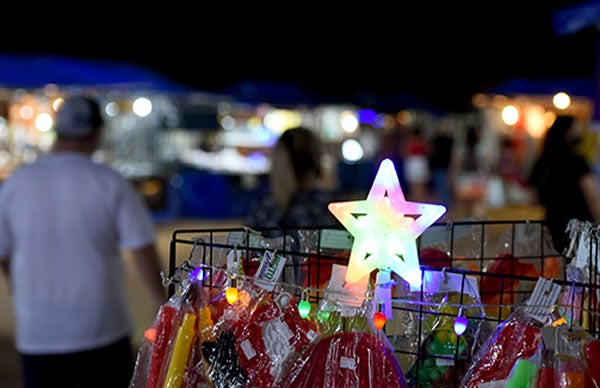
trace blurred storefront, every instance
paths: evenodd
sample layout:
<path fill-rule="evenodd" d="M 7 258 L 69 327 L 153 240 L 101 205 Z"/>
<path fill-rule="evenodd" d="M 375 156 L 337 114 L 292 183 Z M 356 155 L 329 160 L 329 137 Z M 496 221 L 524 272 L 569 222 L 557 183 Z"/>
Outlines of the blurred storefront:
<path fill-rule="evenodd" d="M 36 69 L 38 78 L 32 81 L 25 76 L 9 82 L 0 81 L 0 171 L 5 178 L 18 165 L 33 161 L 39 155 L 49 150 L 54 140 L 53 123 L 55 113 L 66 94 L 83 92 L 96 94 L 103 105 L 107 123 L 102 148 L 93 156 L 111 165 L 134 183 L 146 200 L 157 220 L 173 218 L 194 218 L 217 219 L 243 217 L 252 202 L 268 190 L 268 174 L 270 170 L 269 150 L 281 133 L 290 127 L 303 125 L 317 132 L 325 145 L 324 163 L 327 184 L 343 196 L 363 197 L 369 189 L 384 147 L 391 138 L 403 138 L 407 127 L 418 125 L 431 134 L 437 125 L 439 114 L 403 98 L 386 107 L 385 112 L 356 103 L 318 100 L 296 90 L 267 93 L 245 85 L 243 95 L 234 91 L 230 94 L 206 93 L 174 85 L 152 73 L 137 74 L 138 68 L 115 69 L 103 63 L 61 61 L 50 66 L 47 62 L 43 69 L 70 68 L 75 65 L 80 71 L 71 71 L 80 78 L 70 79 L 51 73 L 44 76 L 41 69 Z M 62 79 L 60 84 L 45 82 L 53 79 Z M 30 67 L 30 61 L 25 59 L 23 67 Z M 81 74 L 94 75 L 89 78 L 81 78 Z M 113 73 L 122 75 L 116 79 Z"/>
<path fill-rule="evenodd" d="M 515 79 L 498 86 L 492 93 L 473 95 L 473 104 L 481 114 L 488 144 L 487 154 L 491 168 L 492 177 L 501 179 L 503 191 L 496 204 L 497 207 L 528 204 L 525 179 L 540 150 L 542 139 L 557 115 L 569 114 L 578 118 L 585 127 L 581 150 L 595 166 L 599 163 L 598 130 L 593 123 L 594 102 L 593 95 L 593 83 L 583 80 L 527 80 Z"/>

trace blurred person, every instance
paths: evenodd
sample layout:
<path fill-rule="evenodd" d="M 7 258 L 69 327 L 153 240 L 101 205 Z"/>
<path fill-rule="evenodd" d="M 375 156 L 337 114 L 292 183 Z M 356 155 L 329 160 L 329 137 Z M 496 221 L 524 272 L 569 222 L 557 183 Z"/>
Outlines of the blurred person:
<path fill-rule="evenodd" d="M 288 129 L 282 133 L 271 150 L 271 168 L 269 176 L 269 193 L 251 205 L 247 216 L 244 221 L 244 225 L 257 228 L 263 227 L 268 228 L 280 227 L 285 228 L 317 227 L 339 225 L 338 221 L 330 212 L 327 207 L 333 199 L 333 192 L 323 181 L 323 167 L 322 162 L 323 150 L 320 138 L 311 130 L 301 126 Z"/>
<path fill-rule="evenodd" d="M 501 180 L 506 202 L 511 203 L 518 203 L 520 194 L 526 191 L 527 182 L 525 180 L 523 165 L 519 157 L 516 140 L 509 135 L 505 135 L 500 140 L 500 150 L 499 159 L 497 165 L 497 174 Z M 527 197 L 525 194 L 524 199 L 525 201 Z"/>
<path fill-rule="evenodd" d="M 450 167 L 452 162 L 454 146 L 454 137 L 447 122 L 441 122 L 431 141 L 429 152 L 429 164 L 431 171 L 431 179 L 432 187 L 438 201 L 449 209 L 452 205 L 453 197 L 452 188 L 452 184 L 450 180 Z"/>
<path fill-rule="evenodd" d="M 147 207 L 131 183 L 110 167 L 94 162 L 90 156 L 99 146 L 104 122 L 99 104 L 94 98 L 83 96 L 66 97 L 56 116 L 56 140 L 50 153 L 39 156 L 35 162 L 17 167 L 0 187 L 0 263 L 8 276 L 15 312 L 15 344 L 21 358 L 24 387 L 128 387 L 135 366 L 135 352 L 131 342 L 133 328 L 127 301 L 124 259 L 121 254 L 129 251 L 157 309 L 166 299 L 166 289 L 162 283 L 159 257 L 155 245 L 156 231 Z"/>
<path fill-rule="evenodd" d="M 384 159 L 389 159 L 393 162 L 399 181 L 401 187 L 405 190 L 408 186 L 407 180 L 405 176 L 404 150 L 407 134 L 406 136 L 407 129 L 403 124 L 397 123 L 395 127 L 382 129 L 375 157 L 372 175 L 375 176 L 380 165 Z"/>
<path fill-rule="evenodd" d="M 534 203 L 539 203 L 544 209 L 545 224 L 550 232 L 555 248 L 559 253 L 564 253 L 569 243 L 569 237 L 566 230 L 569 220 L 574 219 L 596 223 L 600 222 L 600 194 L 598 188 L 598 180 L 591 166 L 586 158 L 577 151 L 577 147 L 582 137 L 582 124 L 573 115 L 559 115 L 550 127 L 545 135 L 540 154 L 533 164 L 527 180 L 532 190 Z"/>
<path fill-rule="evenodd" d="M 429 162 L 428 158 L 429 154 L 429 146 L 427 138 L 424 136 L 422 128 L 418 126 L 411 129 L 407 138 L 404 144 L 404 173 L 408 186 L 408 198 L 413 201 L 423 201 L 427 200 L 429 183 L 431 176 Z"/>
<path fill-rule="evenodd" d="M 473 125 L 468 125 L 466 131 L 465 138 L 463 143 L 454 148 L 455 153 L 452 159 L 450 170 L 450 174 L 454 196 L 454 205 L 453 209 L 454 217 L 459 218 L 479 217 L 484 215 L 485 211 L 485 206 L 487 177 L 488 173 L 480 157 L 479 151 L 480 141 L 480 127 Z"/>

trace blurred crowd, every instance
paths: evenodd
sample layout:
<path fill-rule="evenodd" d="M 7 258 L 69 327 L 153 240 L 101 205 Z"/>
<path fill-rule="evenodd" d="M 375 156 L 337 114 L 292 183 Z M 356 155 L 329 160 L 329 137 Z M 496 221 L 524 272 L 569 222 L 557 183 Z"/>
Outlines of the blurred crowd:
<path fill-rule="evenodd" d="M 434 126 L 422 126 L 418 124 L 399 126 L 382 134 L 379 140 L 374 158 L 376 166 L 383 158 L 390 158 L 395 164 L 404 193 L 408 200 L 444 204 L 448 210 L 445 218 L 452 220 L 484 216 L 494 209 L 505 209 L 513 207 L 529 207 L 546 205 L 539 202 L 530 178 L 533 166 L 544 151 L 545 139 L 526 139 L 514 134 L 503 134 L 486 127 L 476 120 L 459 125 L 449 120 L 441 120 Z M 567 139 L 560 139 L 564 147 L 579 155 L 588 166 L 589 177 L 596 181 L 593 161 L 577 148 L 583 142 L 573 142 Z M 580 185 L 576 180 L 569 185 L 578 191 Z M 559 116 L 557 124 L 564 120 Z M 553 132 L 549 126 L 547 133 Z M 580 131 L 580 141 L 584 134 Z"/>

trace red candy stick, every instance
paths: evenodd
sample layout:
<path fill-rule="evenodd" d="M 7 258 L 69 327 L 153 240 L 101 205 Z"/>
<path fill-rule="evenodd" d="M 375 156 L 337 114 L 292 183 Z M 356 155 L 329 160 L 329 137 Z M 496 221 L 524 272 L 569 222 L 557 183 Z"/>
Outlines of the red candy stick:
<path fill-rule="evenodd" d="M 166 305 L 162 305 L 160 310 L 159 319 L 156 328 L 156 338 L 152 349 L 152 353 L 148 375 L 147 388 L 155 388 L 157 384 L 168 343 L 173 326 L 173 319 L 177 311 L 175 307 Z"/>

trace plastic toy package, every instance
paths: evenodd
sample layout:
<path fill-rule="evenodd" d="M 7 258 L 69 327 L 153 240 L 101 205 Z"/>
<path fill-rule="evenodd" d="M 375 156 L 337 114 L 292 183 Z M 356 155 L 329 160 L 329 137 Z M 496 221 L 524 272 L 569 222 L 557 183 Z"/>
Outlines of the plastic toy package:
<path fill-rule="evenodd" d="M 544 348 L 543 358 L 539 369 L 537 386 L 574 387 L 600 387 L 600 341 L 578 325 L 570 324 L 564 320 L 558 320 L 555 324 L 542 329 Z"/>
<path fill-rule="evenodd" d="M 459 223 L 432 226 L 423 234 L 420 247 L 421 264 L 433 268 L 451 268 L 486 273 L 478 277 L 482 301 L 486 306 L 486 313 L 489 317 L 502 320 L 510 315 L 511 307 L 495 307 L 503 304 L 520 304 L 532 290 L 535 285 L 535 281 L 525 281 L 518 278 L 525 276 L 535 279 L 541 276 L 548 279 L 562 278 L 563 265 L 562 259 L 554 249 L 547 229 L 539 222 L 500 222 L 494 223 L 484 216 L 481 223 Z"/>
<path fill-rule="evenodd" d="M 569 321 L 577 320 L 585 330 L 598 330 L 598 318 L 593 314 L 600 309 L 600 290 L 596 287 L 588 287 L 584 285 L 595 285 L 600 284 L 600 275 L 598 271 L 598 248 L 600 235 L 598 228 L 588 222 L 584 222 L 572 219 L 568 226 L 571 242 L 567 250 L 571 260 L 566 267 L 566 277 L 568 282 L 572 283 L 568 293 L 564 293 L 560 305 L 568 305 L 573 306 L 564 312 Z"/>
<path fill-rule="evenodd" d="M 176 316 L 179 310 L 180 306 L 179 300 L 181 299 L 181 295 L 174 295 L 168 302 L 161 306 L 156 316 L 152 326 L 146 330 L 144 338 L 138 352 L 133 376 L 130 382 L 130 388 L 139 388 L 144 387 L 153 388 L 159 386 L 157 383 L 160 374 Z"/>
<path fill-rule="evenodd" d="M 174 387 L 189 386 L 202 387 L 205 382 L 204 377 L 193 367 L 197 354 L 195 345 L 210 323 L 210 312 L 205 308 L 199 306 L 196 302 L 203 300 L 202 290 L 190 283 L 184 292 L 175 294 L 159 309 L 152 327 L 146 331 L 146 335 L 138 353 L 134 374 L 129 388 L 138 387 L 152 388 L 157 387 Z"/>
<path fill-rule="evenodd" d="M 235 314 L 229 314 L 215 323 L 214 341 L 202 343 L 202 353 L 207 366 L 206 371 L 211 383 L 215 387 L 236 387 L 271 386 L 280 373 L 287 358 L 293 356 L 318 337 L 316 327 L 311 321 L 300 318 L 295 297 L 284 291 L 267 292 L 263 291 L 256 293 L 242 311 L 238 310 Z"/>
<path fill-rule="evenodd" d="M 428 334 L 421 342 L 418 359 L 411 367 L 408 373 L 409 380 L 421 385 L 427 383 L 439 387 L 454 387 L 464 374 L 474 352 L 478 350 L 484 338 L 491 333 L 492 328 L 489 322 L 482 320 L 483 310 L 474 307 L 463 309 L 462 316 L 456 305 L 460 299 L 460 294 L 452 293 L 442 297 L 438 295 L 431 300 L 441 304 L 439 308 L 431 309 L 431 313 L 426 313 L 422 323 L 422 332 Z M 467 317 L 467 327 L 463 335 L 457 335 L 455 327 L 455 321 L 458 316 Z M 464 304 L 476 303 L 467 296 L 463 296 Z"/>
<path fill-rule="evenodd" d="M 547 228 L 540 223 L 529 223 L 525 222 L 506 227 L 498 227 L 495 243 L 486 255 L 494 259 L 484 261 L 483 271 L 493 275 L 481 277 L 480 285 L 483 304 L 487 304 L 486 313 L 489 317 L 504 319 L 510 315 L 511 307 L 495 307 L 504 304 L 519 305 L 528 297 L 535 286 L 536 282 L 519 279 L 519 277 L 528 277 L 534 279 L 541 277 L 548 279 L 563 278 L 563 266 L 562 259 L 552 246 L 551 239 Z"/>
<path fill-rule="evenodd" d="M 566 388 L 585 387 L 600 387 L 600 373 L 597 368 L 600 364 L 599 341 L 580 327 L 575 325 L 571 325 L 560 319 L 549 325 L 545 326 L 541 329 L 542 335 L 542 342 L 534 354 L 527 358 L 523 357 L 516 360 L 504 384 L 509 388 L 531 388 L 562 387 Z"/>
<path fill-rule="evenodd" d="M 536 319 L 525 313 L 523 308 L 518 307 L 507 319 L 498 325 L 493 334 L 474 357 L 461 381 L 460 387 L 475 388 L 485 383 L 493 383 L 504 384 L 508 379 L 512 369 L 518 359 L 529 359 L 537 353 L 542 343 L 542 326 Z"/>
<path fill-rule="evenodd" d="M 462 377 L 472 357 L 485 342 L 494 328 L 491 322 L 483 319 L 485 315 L 479 299 L 476 279 L 455 273 L 434 272 L 424 271 L 423 291 L 409 290 L 400 283 L 397 292 L 398 298 L 394 303 L 394 319 L 385 326 L 386 333 L 396 349 L 401 349 L 396 353 L 410 385 L 444 387 L 455 387 Z M 466 325 L 462 333 L 455 326 L 457 319 Z"/>
<path fill-rule="evenodd" d="M 362 305 L 352 308 L 324 298 L 320 303 L 316 314 L 319 318 L 322 334 L 298 355 L 276 382 L 275 386 L 288 387 L 367 387 L 382 386 L 406 388 L 408 385 L 393 348 L 384 333 L 373 326 L 374 301 L 365 300 Z"/>

